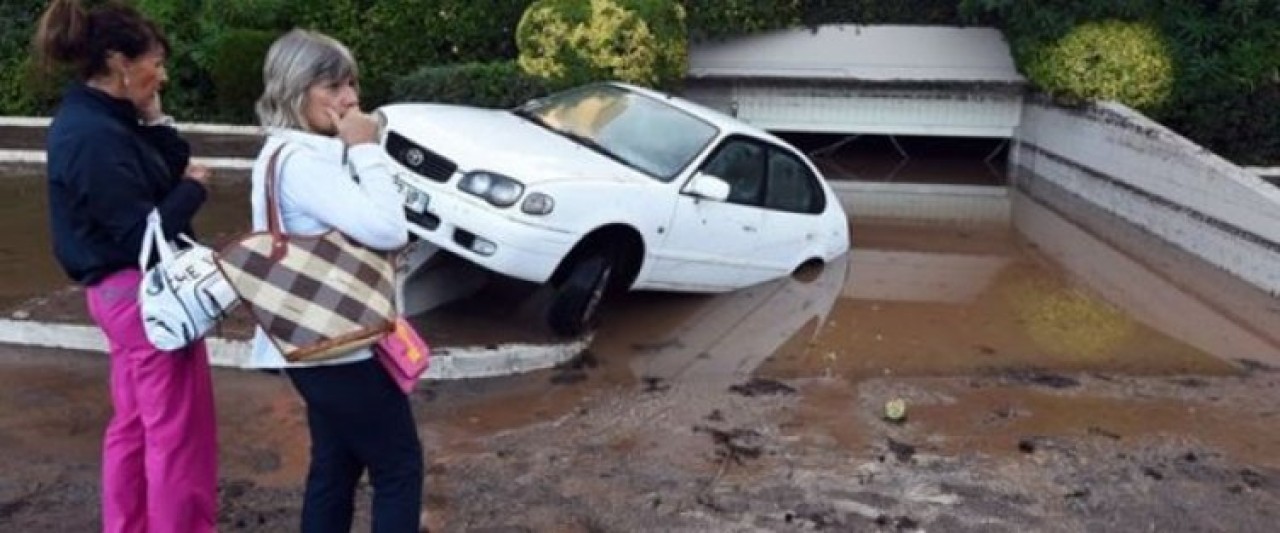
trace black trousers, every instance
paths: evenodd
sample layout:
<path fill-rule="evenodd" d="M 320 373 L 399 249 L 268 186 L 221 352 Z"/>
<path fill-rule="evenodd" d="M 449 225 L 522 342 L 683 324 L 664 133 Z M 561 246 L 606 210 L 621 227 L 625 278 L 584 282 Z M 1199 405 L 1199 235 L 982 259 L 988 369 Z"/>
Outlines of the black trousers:
<path fill-rule="evenodd" d="M 301 528 L 304 533 L 350 532 L 354 513 L 354 494 L 361 476 L 367 468 L 373 490 L 371 531 L 378 533 L 416 533 L 419 528 L 424 472 L 422 450 L 408 396 L 399 390 L 378 361 L 371 359 L 350 364 L 288 369 L 287 373 L 306 403 L 311 442 L 311 460 L 307 478 Z"/>

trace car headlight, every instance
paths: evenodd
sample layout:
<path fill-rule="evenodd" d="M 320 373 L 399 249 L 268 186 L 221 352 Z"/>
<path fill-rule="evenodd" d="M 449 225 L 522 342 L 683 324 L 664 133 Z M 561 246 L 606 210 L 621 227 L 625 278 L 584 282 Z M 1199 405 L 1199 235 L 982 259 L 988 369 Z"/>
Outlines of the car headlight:
<path fill-rule="evenodd" d="M 521 183 L 507 176 L 487 171 L 475 171 L 466 173 L 458 183 L 458 189 L 479 197 L 498 207 L 507 207 L 513 205 L 521 196 L 524 188 Z"/>
<path fill-rule="evenodd" d="M 521 204 L 521 210 L 525 213 L 533 215 L 546 215 L 552 212 L 554 208 L 554 199 L 549 195 L 539 192 L 531 192 Z"/>

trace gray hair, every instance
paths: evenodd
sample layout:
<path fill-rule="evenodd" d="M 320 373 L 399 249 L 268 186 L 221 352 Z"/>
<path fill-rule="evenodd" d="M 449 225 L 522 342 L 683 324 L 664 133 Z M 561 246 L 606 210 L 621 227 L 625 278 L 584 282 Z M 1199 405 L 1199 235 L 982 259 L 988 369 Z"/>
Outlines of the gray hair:
<path fill-rule="evenodd" d="M 347 47 L 335 39 L 317 32 L 300 29 L 294 29 L 275 41 L 268 51 L 263 67 L 264 89 L 255 106 L 260 123 L 265 128 L 286 128 L 310 131 L 304 115 L 304 109 L 308 89 L 318 83 L 357 78 L 358 72 L 354 58 Z"/>

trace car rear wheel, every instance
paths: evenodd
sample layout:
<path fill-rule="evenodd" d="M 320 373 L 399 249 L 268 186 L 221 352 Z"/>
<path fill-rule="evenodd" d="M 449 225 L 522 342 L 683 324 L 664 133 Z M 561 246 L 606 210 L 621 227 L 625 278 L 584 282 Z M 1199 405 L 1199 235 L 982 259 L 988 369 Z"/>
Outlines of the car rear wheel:
<path fill-rule="evenodd" d="M 597 325 L 599 307 L 608 290 L 615 268 L 615 261 L 612 255 L 603 251 L 597 251 L 586 255 L 572 266 L 567 277 L 556 289 L 549 308 L 547 317 L 548 325 L 554 333 L 564 336 L 577 336 Z"/>

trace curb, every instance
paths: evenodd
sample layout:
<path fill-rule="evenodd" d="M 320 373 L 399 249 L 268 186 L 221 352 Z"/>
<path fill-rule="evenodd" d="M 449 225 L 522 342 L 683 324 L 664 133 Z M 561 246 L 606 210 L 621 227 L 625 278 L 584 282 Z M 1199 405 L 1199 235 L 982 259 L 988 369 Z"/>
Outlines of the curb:
<path fill-rule="evenodd" d="M 260 136 L 264 133 L 260 126 L 238 125 L 210 123 L 176 122 L 175 126 L 180 132 L 228 135 L 255 135 Z M 0 119 L 0 127 L 21 127 L 42 128 L 49 127 L 52 121 L 52 117 L 28 117 L 4 116 Z"/>
<path fill-rule="evenodd" d="M 515 343 L 500 345 L 492 348 L 438 347 L 432 350 L 431 364 L 423 380 L 448 380 L 497 377 L 551 368 L 566 362 L 586 350 L 593 337 L 588 336 L 567 343 L 548 345 Z M 105 353 L 107 348 L 105 339 L 96 327 L 83 325 L 47 323 L 6 319 L 0 319 L 0 343 L 45 348 L 77 350 Z M 250 352 L 250 342 L 211 337 L 206 340 L 211 364 L 218 367 L 244 369 Z"/>

